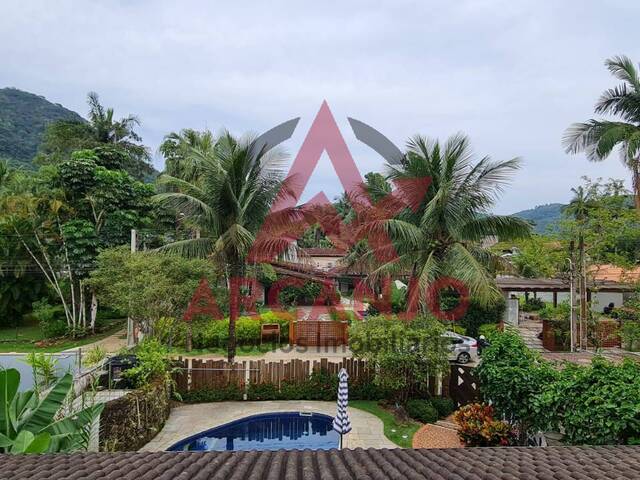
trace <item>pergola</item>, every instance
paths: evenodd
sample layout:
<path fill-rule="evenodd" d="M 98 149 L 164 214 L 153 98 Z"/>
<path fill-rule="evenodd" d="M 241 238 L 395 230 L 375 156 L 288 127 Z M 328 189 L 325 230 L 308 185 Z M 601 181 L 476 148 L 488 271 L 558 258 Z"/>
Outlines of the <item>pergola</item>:
<path fill-rule="evenodd" d="M 504 293 L 513 292 L 522 292 L 526 293 L 549 292 L 553 293 L 553 304 L 557 307 L 558 299 L 558 292 L 570 292 L 570 284 L 568 280 L 559 278 L 531 278 L 509 277 L 499 277 L 495 280 L 497 285 Z M 591 280 L 587 282 L 587 298 L 590 302 L 592 292 L 625 293 L 634 291 L 634 286 L 610 280 Z"/>

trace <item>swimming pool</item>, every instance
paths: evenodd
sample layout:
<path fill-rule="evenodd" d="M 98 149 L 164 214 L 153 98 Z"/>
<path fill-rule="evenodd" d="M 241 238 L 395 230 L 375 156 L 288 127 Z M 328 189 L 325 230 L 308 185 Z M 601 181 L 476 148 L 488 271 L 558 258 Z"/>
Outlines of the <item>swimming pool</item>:
<path fill-rule="evenodd" d="M 238 450 L 290 450 L 299 449 L 326 450 L 334 448 L 339 448 L 340 436 L 332 427 L 333 418 L 327 415 L 315 413 L 288 412 L 284 413 L 279 412 L 250 416 L 197 434 L 180 441 L 170 447 L 168 451 L 215 451 Z"/>

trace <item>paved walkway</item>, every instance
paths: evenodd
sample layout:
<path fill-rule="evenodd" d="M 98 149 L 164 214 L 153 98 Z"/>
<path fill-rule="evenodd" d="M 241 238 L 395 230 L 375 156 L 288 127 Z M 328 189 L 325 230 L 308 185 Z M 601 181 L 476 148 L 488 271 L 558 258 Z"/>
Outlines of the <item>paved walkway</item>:
<path fill-rule="evenodd" d="M 306 401 L 262 401 L 260 402 L 223 402 L 186 405 L 172 409 L 170 416 L 163 428 L 154 439 L 141 449 L 141 451 L 163 451 L 180 440 L 200 432 L 252 415 L 276 412 L 314 412 L 334 416 L 336 412 L 336 402 Z M 343 438 L 343 448 L 400 448 L 384 436 L 382 421 L 372 414 L 353 408 L 348 408 L 353 430 Z"/>
<path fill-rule="evenodd" d="M 542 321 L 538 319 L 521 318 L 519 324 L 516 328 L 527 346 L 531 349 L 540 352 L 543 358 L 548 360 L 562 362 L 567 361 L 583 365 L 589 365 L 596 354 L 604 357 L 616 363 L 621 362 L 625 358 L 629 358 L 640 361 L 640 352 L 631 352 L 618 348 L 605 348 L 598 352 L 591 348 L 589 350 L 577 352 L 554 352 L 547 350 L 543 347 L 542 342 L 538 337 L 542 330 Z"/>
<path fill-rule="evenodd" d="M 542 320 L 521 319 L 517 327 L 519 333 L 528 347 L 533 350 L 540 351 L 545 351 L 542 342 L 538 337 L 542 331 Z"/>
<path fill-rule="evenodd" d="M 96 342 L 65 350 L 65 352 L 71 352 L 80 349 L 84 352 L 91 350 L 98 346 L 102 347 L 108 354 L 117 352 L 126 346 L 126 329 L 123 329 L 109 336 L 97 341 Z"/>

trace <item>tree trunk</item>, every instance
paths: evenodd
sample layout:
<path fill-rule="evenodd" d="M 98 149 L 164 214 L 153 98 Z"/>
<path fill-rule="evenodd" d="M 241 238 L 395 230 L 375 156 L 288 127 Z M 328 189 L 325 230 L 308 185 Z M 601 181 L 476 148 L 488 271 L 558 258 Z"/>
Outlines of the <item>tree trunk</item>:
<path fill-rule="evenodd" d="M 228 362 L 233 362 L 236 354 L 236 322 L 239 316 L 240 285 L 241 285 L 240 277 L 241 271 L 241 267 L 237 265 L 231 267 L 230 270 L 231 276 L 229 284 L 230 288 L 229 291 L 229 328 L 228 351 Z"/>
<path fill-rule="evenodd" d="M 91 307 L 90 318 L 90 324 L 91 332 L 95 334 L 95 326 L 97 315 L 98 305 L 98 301 L 96 293 L 94 289 L 92 289 Z"/>
<path fill-rule="evenodd" d="M 632 178 L 633 183 L 633 187 L 635 206 L 637 212 L 640 213 L 640 159 L 638 159 L 632 164 L 633 180 Z"/>

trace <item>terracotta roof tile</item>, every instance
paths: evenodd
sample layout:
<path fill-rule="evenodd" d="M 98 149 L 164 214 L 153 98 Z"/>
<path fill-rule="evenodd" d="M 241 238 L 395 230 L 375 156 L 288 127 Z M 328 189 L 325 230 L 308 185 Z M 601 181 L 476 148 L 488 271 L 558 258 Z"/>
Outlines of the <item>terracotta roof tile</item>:
<path fill-rule="evenodd" d="M 0 478 L 41 480 L 76 479 L 170 480 L 177 479 L 273 480 L 288 479 L 323 480 L 368 479 L 494 480 L 539 479 L 640 479 L 640 446 L 610 446 L 606 447 L 486 448 L 447 449 L 367 449 L 319 451 L 184 452 L 132 453 L 87 453 L 47 455 L 0 455 Z"/>

